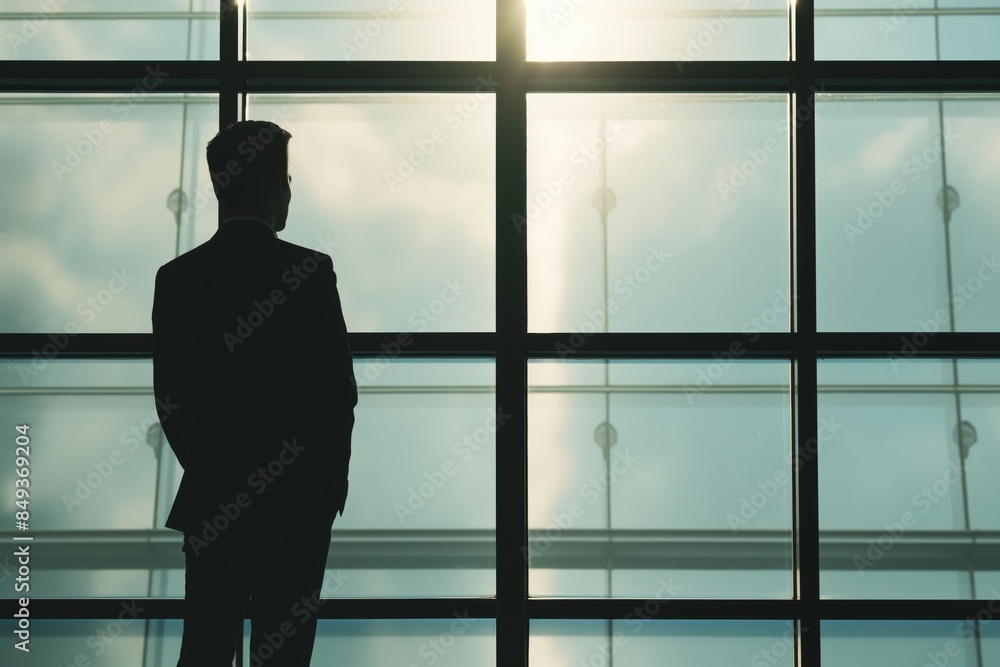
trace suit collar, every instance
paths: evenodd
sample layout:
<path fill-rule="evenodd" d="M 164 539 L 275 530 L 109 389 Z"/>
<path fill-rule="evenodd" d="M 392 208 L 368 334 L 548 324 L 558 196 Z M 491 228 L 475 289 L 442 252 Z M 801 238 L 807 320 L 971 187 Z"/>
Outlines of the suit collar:
<path fill-rule="evenodd" d="M 249 216 L 231 216 L 224 219 L 222 224 L 219 229 L 220 232 L 246 234 L 254 236 L 268 236 L 276 238 L 276 234 L 267 222 L 259 217 Z"/>

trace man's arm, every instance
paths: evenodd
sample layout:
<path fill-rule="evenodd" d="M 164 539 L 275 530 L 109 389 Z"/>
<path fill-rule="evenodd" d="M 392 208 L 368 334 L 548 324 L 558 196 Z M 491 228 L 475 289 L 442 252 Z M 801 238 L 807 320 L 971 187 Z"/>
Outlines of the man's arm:
<path fill-rule="evenodd" d="M 183 469 L 186 465 L 185 440 L 182 435 L 176 412 L 183 409 L 183 382 L 178 373 L 183 366 L 184 358 L 179 346 L 178 333 L 176 329 L 177 318 L 172 311 L 169 286 L 162 267 L 156 275 L 152 313 L 153 347 L 153 386 L 157 413 L 164 435 Z"/>
<path fill-rule="evenodd" d="M 357 387 L 353 369 L 353 363 L 348 336 L 337 285 L 337 278 L 331 258 L 325 256 L 324 262 L 330 270 L 320 269 L 321 283 L 321 336 L 319 344 L 325 353 L 326 367 L 322 371 L 324 376 L 321 380 L 333 391 L 321 393 L 331 396 L 335 404 L 325 406 L 327 414 L 331 412 L 335 418 L 332 457 L 333 469 L 341 472 L 343 476 L 341 480 L 343 496 L 339 500 L 337 509 L 342 514 L 347 492 L 347 479 L 351 454 L 351 441 L 354 422 L 354 408 L 358 401 Z"/>

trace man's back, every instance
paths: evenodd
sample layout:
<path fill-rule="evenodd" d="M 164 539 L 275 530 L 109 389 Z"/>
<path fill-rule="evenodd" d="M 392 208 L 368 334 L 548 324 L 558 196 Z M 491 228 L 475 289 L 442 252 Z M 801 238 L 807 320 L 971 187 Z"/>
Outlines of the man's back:
<path fill-rule="evenodd" d="M 239 493 L 246 493 L 254 506 L 246 515 L 255 517 L 262 508 L 296 512 L 337 501 L 346 480 L 354 406 L 357 401 L 347 337 L 331 261 L 327 255 L 281 241 L 263 224 L 250 218 L 227 221 L 211 240 L 163 266 L 158 274 L 153 313 L 154 347 L 154 384 L 157 397 L 179 407 L 163 422 L 165 434 L 186 472 L 166 526 L 191 531 L 220 512 L 219 503 L 233 503 Z"/>

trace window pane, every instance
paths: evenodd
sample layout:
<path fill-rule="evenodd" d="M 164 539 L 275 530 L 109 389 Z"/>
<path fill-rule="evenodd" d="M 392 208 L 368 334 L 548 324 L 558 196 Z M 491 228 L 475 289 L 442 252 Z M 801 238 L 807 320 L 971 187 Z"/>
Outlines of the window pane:
<path fill-rule="evenodd" d="M 786 0 L 592 0 L 526 0 L 527 55 L 529 60 L 585 60 L 594 61 L 673 60 L 681 72 L 685 62 L 704 60 L 784 60 L 788 58 L 788 4 Z"/>
<path fill-rule="evenodd" d="M 782 95 L 591 95 L 533 94 L 528 97 L 527 219 L 509 221 L 528 234 L 529 326 L 531 331 L 743 331 L 789 331 L 789 183 L 787 97 Z"/>
<path fill-rule="evenodd" d="M 994 570 L 1000 547 L 996 532 L 1000 524 L 995 511 L 995 478 L 1000 465 L 1000 422 L 996 417 L 1000 404 L 1000 388 L 995 379 L 1000 368 L 997 361 L 970 361 L 954 365 L 952 361 L 908 360 L 898 355 L 889 360 L 821 362 L 819 366 L 820 466 L 820 508 L 822 587 L 823 596 L 866 598 L 982 598 L 987 593 L 975 575 L 982 570 Z M 976 382 L 976 376 L 990 376 L 989 384 Z"/>
<path fill-rule="evenodd" d="M 995 198 L 1000 146 L 1000 100 L 990 96 L 960 95 L 883 95 L 877 96 L 817 95 L 817 274 L 818 326 L 825 330 L 947 331 L 954 316 L 955 331 L 997 331 L 1000 327 L 1000 280 L 992 280 L 1000 270 L 995 250 L 1000 244 L 1000 223 Z"/>
<path fill-rule="evenodd" d="M 529 535 L 530 593 L 535 596 L 602 597 L 785 597 L 791 594 L 791 503 L 789 369 L 785 362 L 734 362 L 724 368 L 716 362 L 532 362 L 529 367 Z"/>
<path fill-rule="evenodd" d="M 174 257 L 176 248 L 189 250 L 195 225 L 217 227 L 217 207 L 204 156 L 204 145 L 218 130 L 217 95 L 132 94 L 120 95 L 0 95 L 0 170 L 0 198 L 6 207 L 0 225 L 0 331 L 10 333 L 50 333 L 149 332 L 155 273 L 159 266 Z"/>
<path fill-rule="evenodd" d="M 815 0 L 815 20 L 816 58 L 822 60 L 984 60 L 1000 58 L 1000 45 L 995 38 L 1000 30 L 1000 0 L 830 0 Z"/>
<path fill-rule="evenodd" d="M 612 660 L 615 667 L 651 667 L 655 665 L 700 665 L 704 667 L 727 667 L 733 665 L 769 665 L 775 667 L 791 667 L 794 663 L 795 627 L 790 621 L 662 621 L 643 620 L 661 604 L 657 601 L 647 601 L 648 609 L 638 609 L 627 621 L 532 620 L 529 648 L 529 667 L 576 667 L 586 665 L 610 665 Z"/>
<path fill-rule="evenodd" d="M 441 667 L 492 666 L 496 664 L 496 621 L 491 619 L 471 618 L 457 612 L 462 618 L 406 620 L 319 620 L 311 665 L 434 665 Z M 90 665 L 94 667 L 135 667 L 139 665 L 175 665 L 179 657 L 183 625 L 181 620 L 137 620 L 129 614 L 136 608 L 127 604 L 122 610 L 122 619 L 66 620 L 33 619 L 31 623 L 30 662 L 25 662 L 23 653 L 13 647 L 16 640 L 5 641 L 0 648 L 0 657 L 5 665 Z M 244 625 L 243 665 L 269 664 L 250 652 L 248 620 Z M 0 631 L 8 638 L 14 637 L 15 621 L 5 619 L 0 622 Z"/>
<path fill-rule="evenodd" d="M 151 59 L 174 60 L 214 60 L 219 58 L 219 0 L 145 0 L 141 3 L 127 0 L 4 0 L 0 16 L 0 34 L 7 36 L 0 60 L 138 60 Z"/>
<path fill-rule="evenodd" d="M 291 132 L 290 151 L 293 196 L 287 228 L 281 238 L 301 245 L 323 249 L 333 256 L 347 325 L 350 331 L 491 331 L 495 329 L 495 98 L 485 87 L 478 93 L 457 94 L 249 96 L 248 117 L 274 120 Z"/>
<path fill-rule="evenodd" d="M 327 597 L 391 597 L 495 595 L 495 432 L 504 420 L 496 414 L 493 361 L 388 361 L 384 358 L 355 361 L 361 401 L 356 410 L 348 510 L 335 523 L 328 567 L 336 586 L 322 592 Z M 0 369 L 0 428 L 11 434 L 18 423 L 31 425 L 31 525 L 38 549 L 33 561 L 32 593 L 34 597 L 109 597 L 184 596 L 182 534 L 163 527 L 182 473 L 157 423 L 152 396 L 152 367 L 149 361 L 70 361 L 37 359 L 14 359 Z M 0 492 L 13 503 L 16 477 L 12 466 L 0 467 Z"/>
<path fill-rule="evenodd" d="M 387 665 L 405 667 L 412 665 L 443 667 L 466 667 L 471 665 L 490 667 L 496 666 L 496 620 L 470 617 L 458 610 L 456 617 L 445 619 L 393 620 L 360 621 L 356 620 L 319 620 L 312 665 Z"/>
<path fill-rule="evenodd" d="M 32 618 L 30 626 L 30 653 L 25 653 L 15 648 L 14 630 L 17 622 L 4 618 L 0 623 L 0 631 L 9 639 L 0 646 L 0 660 L 6 665 L 49 665 L 58 666 L 78 664 L 94 667 L 134 667 L 138 665 L 175 664 L 180 652 L 182 620 L 141 620 L 136 617 L 146 609 L 141 601 L 127 601 L 113 618 L 107 619 L 56 620 Z"/>
<path fill-rule="evenodd" d="M 834 667 L 880 667 L 887 664 L 941 667 L 975 667 L 994 664 L 1000 655 L 1000 628 L 988 620 L 978 627 L 978 640 L 976 626 L 968 620 L 958 621 L 826 621 L 821 624 L 821 645 L 823 665 Z M 987 617 L 995 613 L 995 605 L 983 610 Z"/>
<path fill-rule="evenodd" d="M 342 0 L 332 3 L 322 0 L 253 0 L 249 17 L 248 54 L 254 60 L 476 60 L 491 61 L 495 59 L 496 11 L 495 0 Z"/>

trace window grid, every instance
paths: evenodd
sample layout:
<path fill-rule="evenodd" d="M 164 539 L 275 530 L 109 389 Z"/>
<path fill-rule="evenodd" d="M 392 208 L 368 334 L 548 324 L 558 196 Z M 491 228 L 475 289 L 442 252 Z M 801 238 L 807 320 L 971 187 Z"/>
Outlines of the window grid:
<path fill-rule="evenodd" d="M 804 461 L 793 484 L 795 595 L 793 600 L 674 600 L 660 608 L 657 618 L 720 619 L 794 619 L 799 625 L 798 664 L 820 665 L 820 619 L 963 619 L 983 608 L 982 600 L 825 600 L 820 598 L 818 462 L 808 448 L 817 438 L 817 359 L 883 357 L 897 348 L 901 333 L 828 333 L 816 331 L 815 138 L 815 92 L 1000 91 L 1000 75 L 959 62 L 912 62 L 814 61 L 814 0 L 798 0 L 790 14 L 792 60 L 785 62 L 687 62 L 682 75 L 671 62 L 609 63 L 553 63 L 525 62 L 524 0 L 497 0 L 496 62 L 249 62 L 240 58 L 240 17 L 235 0 L 221 0 L 219 61 L 166 63 L 179 74 L 164 82 L 161 92 L 220 92 L 220 127 L 242 117 L 247 92 L 450 92 L 475 90 L 480 75 L 494 73 L 501 86 L 497 89 L 496 333 L 416 334 L 404 357 L 496 357 L 496 403 L 514 416 L 497 434 L 497 467 L 497 599 L 335 600 L 321 609 L 321 618 L 448 618 L 457 610 L 497 620 L 497 665 L 526 665 L 530 619 L 623 618 L 643 599 L 528 600 L 528 567 L 520 549 L 527 544 L 527 360 L 559 358 L 557 347 L 569 334 L 532 334 L 527 331 L 527 238 L 508 222 L 513 214 L 526 216 L 526 95 L 531 92 L 740 92 L 761 91 L 789 93 L 792 123 L 791 213 L 792 333 L 764 333 L 747 351 L 746 358 L 777 358 L 792 361 L 793 453 Z M 24 61 L 0 76 L 0 91 L 94 92 L 127 91 L 141 80 L 148 62 L 66 62 Z M 577 353 L 575 358 L 703 358 L 728 349 L 732 334 L 596 334 Z M 151 358 L 151 337 L 146 334 L 83 334 L 63 354 L 65 358 Z M 1000 358 L 1000 342 L 994 334 L 941 332 L 914 354 L 923 358 Z M 118 613 L 122 600 L 33 599 L 35 618 L 103 618 Z M 1 334 L 0 357 L 24 357 L 47 340 L 44 334 Z M 357 357 L 376 357 L 382 343 L 398 334 L 353 334 L 350 341 Z M 180 618 L 181 600 L 145 601 L 145 618 Z M 6 600 L 3 607 L 12 613 L 15 600 Z"/>

